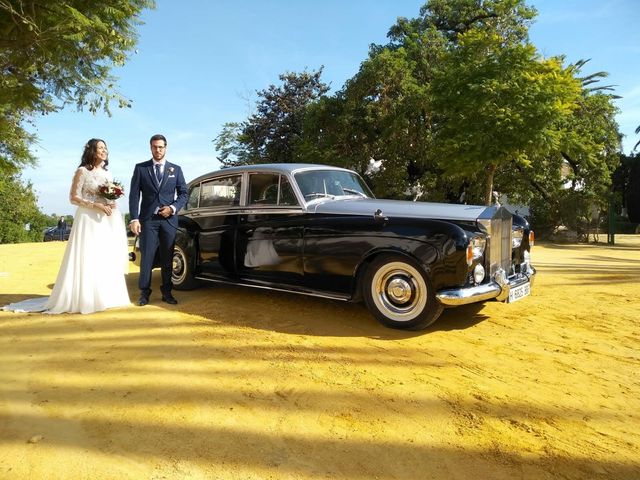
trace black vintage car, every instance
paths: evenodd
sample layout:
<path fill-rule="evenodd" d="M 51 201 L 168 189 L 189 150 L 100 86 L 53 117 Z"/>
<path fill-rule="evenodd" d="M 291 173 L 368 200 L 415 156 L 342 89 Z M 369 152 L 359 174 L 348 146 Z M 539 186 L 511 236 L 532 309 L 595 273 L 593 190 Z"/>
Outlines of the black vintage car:
<path fill-rule="evenodd" d="M 498 206 L 453 205 L 376 199 L 362 179 L 352 171 L 328 166 L 299 164 L 272 164 L 228 168 L 199 177 L 189 183 L 189 198 L 186 207 L 181 210 L 173 264 L 173 281 L 177 289 L 192 289 L 203 281 L 223 282 L 351 301 L 363 300 L 373 315 L 386 326 L 407 329 L 420 329 L 432 324 L 446 307 L 494 299 L 511 302 L 528 295 L 535 276 L 529 259 L 534 236 L 526 220 Z"/>

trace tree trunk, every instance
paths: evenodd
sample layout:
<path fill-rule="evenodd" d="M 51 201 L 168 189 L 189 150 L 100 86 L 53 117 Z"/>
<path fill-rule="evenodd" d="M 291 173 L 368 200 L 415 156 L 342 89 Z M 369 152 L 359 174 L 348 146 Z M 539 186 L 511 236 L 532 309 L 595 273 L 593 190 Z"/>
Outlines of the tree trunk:
<path fill-rule="evenodd" d="M 485 190 L 485 205 L 490 206 L 493 202 L 492 203 L 493 194 L 493 184 L 495 173 L 498 167 L 494 164 L 490 164 L 485 171 L 487 172 Z"/>

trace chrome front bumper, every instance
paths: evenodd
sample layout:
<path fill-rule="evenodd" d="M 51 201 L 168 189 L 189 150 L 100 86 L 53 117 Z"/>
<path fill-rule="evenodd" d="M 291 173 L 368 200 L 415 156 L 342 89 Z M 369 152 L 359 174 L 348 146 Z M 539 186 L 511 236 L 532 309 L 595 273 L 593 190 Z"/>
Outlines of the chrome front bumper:
<path fill-rule="evenodd" d="M 526 274 L 520 273 L 508 278 L 503 270 L 499 270 L 494 276 L 494 280 L 487 284 L 480 285 L 473 287 L 464 287 L 442 290 L 436 293 L 436 297 L 441 304 L 448 306 L 456 306 L 485 301 L 491 299 L 495 299 L 499 301 L 506 301 L 509 297 L 510 290 L 528 282 L 533 285 L 536 273 L 536 270 L 532 267 L 528 267 Z"/>

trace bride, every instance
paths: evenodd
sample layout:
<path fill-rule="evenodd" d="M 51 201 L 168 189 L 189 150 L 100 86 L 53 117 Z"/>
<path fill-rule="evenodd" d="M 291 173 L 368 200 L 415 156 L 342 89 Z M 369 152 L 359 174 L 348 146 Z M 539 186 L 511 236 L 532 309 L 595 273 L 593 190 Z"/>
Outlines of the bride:
<path fill-rule="evenodd" d="M 70 202 L 78 207 L 76 211 L 69 239 L 51 296 L 25 300 L 5 306 L 3 310 L 22 312 L 69 313 L 91 313 L 114 307 L 128 306 L 130 302 L 124 276 L 128 270 L 128 247 L 123 217 L 117 209 L 116 203 L 101 197 L 99 193 L 99 186 L 114 180 L 108 169 L 108 151 L 105 141 L 98 139 L 90 139 L 85 146 L 80 165 L 75 173 L 70 191 Z"/>

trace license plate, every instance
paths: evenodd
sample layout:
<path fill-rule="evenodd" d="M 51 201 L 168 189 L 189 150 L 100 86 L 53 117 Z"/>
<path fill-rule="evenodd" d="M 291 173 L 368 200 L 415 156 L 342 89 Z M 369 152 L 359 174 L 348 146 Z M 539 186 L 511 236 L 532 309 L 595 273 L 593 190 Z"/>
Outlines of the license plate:
<path fill-rule="evenodd" d="M 510 289 L 509 294 L 508 302 L 510 303 L 516 301 L 525 297 L 530 294 L 530 283 L 529 282 Z"/>

